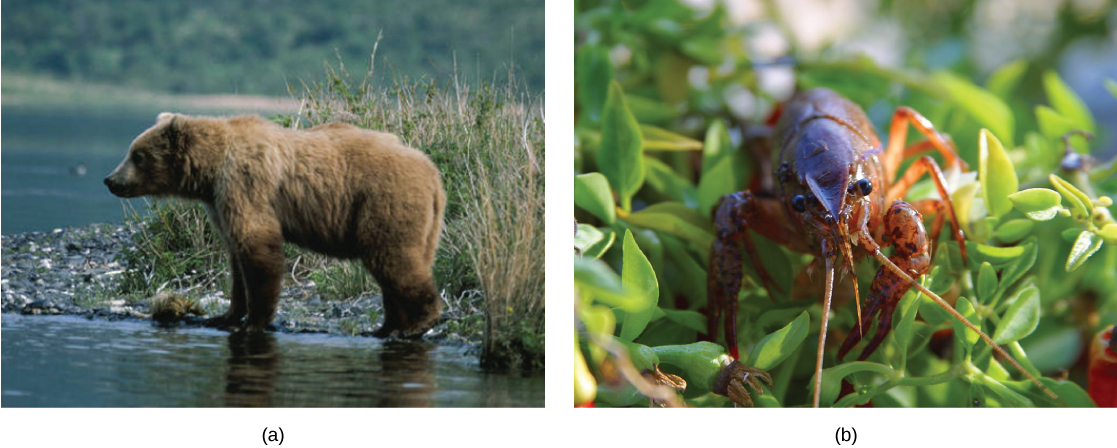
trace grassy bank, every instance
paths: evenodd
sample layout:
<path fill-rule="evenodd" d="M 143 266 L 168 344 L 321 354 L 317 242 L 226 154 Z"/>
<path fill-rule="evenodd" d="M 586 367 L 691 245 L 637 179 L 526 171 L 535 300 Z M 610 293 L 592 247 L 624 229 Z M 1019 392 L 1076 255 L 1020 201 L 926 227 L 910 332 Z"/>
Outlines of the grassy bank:
<path fill-rule="evenodd" d="M 188 113 L 263 113 L 267 114 L 290 113 L 297 109 L 297 102 L 290 98 L 255 95 L 243 95 L 169 94 L 121 86 L 59 80 L 43 74 L 29 74 L 5 70 L 2 74 L 2 103 L 4 107 L 40 108 L 47 109 L 89 108 L 125 110 L 153 113 L 164 111 L 174 111 Z"/>
<path fill-rule="evenodd" d="M 526 94 L 511 75 L 502 87 L 400 82 L 388 86 L 372 84 L 367 76 L 357 81 L 342 68 L 328 70 L 323 80 L 302 85 L 294 92 L 299 101 L 298 113 L 272 117 L 288 127 L 306 127 L 329 122 L 346 122 L 399 135 L 406 143 L 427 153 L 441 170 L 448 197 L 444 234 L 436 260 L 435 275 L 447 305 L 446 316 L 454 320 L 449 331 L 483 336 L 483 364 L 492 367 L 542 368 L 544 360 L 543 180 L 544 142 L 541 95 Z M 149 296 L 161 288 L 189 289 L 227 288 L 224 252 L 200 206 L 166 203 L 142 221 L 132 221 L 137 228 L 136 249 L 123 257 L 130 270 L 121 292 L 130 295 Z M 323 299 L 347 298 L 376 292 L 375 283 L 360 267 L 289 246 L 286 250 L 290 281 L 314 280 Z"/>

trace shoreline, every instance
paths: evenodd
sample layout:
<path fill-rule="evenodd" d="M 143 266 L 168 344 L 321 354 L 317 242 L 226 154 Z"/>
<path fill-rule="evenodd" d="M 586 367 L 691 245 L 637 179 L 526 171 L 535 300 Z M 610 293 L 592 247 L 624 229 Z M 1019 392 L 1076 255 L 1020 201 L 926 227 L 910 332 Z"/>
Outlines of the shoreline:
<path fill-rule="evenodd" d="M 224 312 L 229 304 L 224 292 L 218 287 L 202 291 L 190 291 L 206 314 L 202 316 L 188 316 L 173 324 L 156 323 L 151 317 L 151 297 L 128 301 L 118 293 L 119 280 L 126 269 L 114 256 L 132 245 L 132 231 L 125 225 L 94 224 L 83 227 L 58 229 L 48 232 L 26 232 L 0 236 L 2 259 L 0 266 L 0 312 L 27 315 L 73 315 L 93 319 L 149 321 L 153 326 L 174 327 L 178 326 L 199 327 L 204 319 Z M 275 333 L 316 333 L 368 337 L 382 322 L 382 298 L 380 294 L 340 300 L 325 300 L 320 297 L 313 281 L 294 282 L 289 275 L 285 279 L 275 317 L 272 321 Z M 452 331 L 465 316 L 444 315 L 437 325 L 421 337 L 422 341 L 465 345 L 470 346 L 468 353 L 480 358 L 481 335 L 462 335 Z"/>
<path fill-rule="evenodd" d="M 76 105 L 86 105 L 104 108 L 117 108 L 143 110 L 170 110 L 193 113 L 203 113 L 210 112 L 276 114 L 298 112 L 300 103 L 291 97 L 277 97 L 258 95 L 241 95 L 233 93 L 213 94 L 179 94 L 150 91 L 119 86 L 66 81 L 17 73 L 1 73 L 4 80 L 3 94 L 0 98 L 0 105 L 7 107 L 40 108 L 72 107 Z"/>

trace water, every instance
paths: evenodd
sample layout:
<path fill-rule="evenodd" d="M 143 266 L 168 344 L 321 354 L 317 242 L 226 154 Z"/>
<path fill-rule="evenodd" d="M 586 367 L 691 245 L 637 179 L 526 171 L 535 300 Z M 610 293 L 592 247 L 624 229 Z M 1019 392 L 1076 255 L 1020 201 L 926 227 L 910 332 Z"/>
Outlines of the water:
<path fill-rule="evenodd" d="M 397 407 L 430 406 L 442 407 L 523 406 L 542 407 L 544 403 L 544 377 L 486 373 L 477 366 L 477 360 L 461 347 L 407 341 L 385 342 L 376 339 L 304 334 L 235 334 L 203 328 L 155 328 L 146 323 L 127 321 L 112 322 L 69 316 L 25 316 L 5 314 L 0 319 L 0 370 L 3 407 L 213 407 L 232 406 L 313 407 Z"/>
<path fill-rule="evenodd" d="M 114 169 L 125 156 L 132 140 L 155 122 L 155 113 L 96 109 L 81 107 L 68 109 L 46 110 L 6 105 L 0 112 L 0 145 L 0 184 L 2 224 L 1 233 L 8 234 L 27 231 L 45 231 L 68 226 L 81 226 L 96 222 L 121 223 L 124 215 L 120 199 L 110 194 L 103 183 L 103 178 Z M 141 210 L 144 203 L 141 199 L 133 203 Z M 85 175 L 79 175 L 78 166 L 85 166 Z"/>

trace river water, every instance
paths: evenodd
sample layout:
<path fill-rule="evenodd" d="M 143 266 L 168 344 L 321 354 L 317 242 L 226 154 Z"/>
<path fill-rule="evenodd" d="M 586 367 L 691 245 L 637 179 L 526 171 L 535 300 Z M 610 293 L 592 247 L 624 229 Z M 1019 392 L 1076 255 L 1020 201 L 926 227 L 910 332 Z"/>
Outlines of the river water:
<path fill-rule="evenodd" d="M 443 407 L 541 407 L 544 403 L 544 377 L 487 373 L 478 367 L 476 356 L 466 353 L 466 347 L 407 341 L 383 341 L 371 338 L 322 335 L 270 333 L 249 335 L 199 328 L 154 328 L 148 322 L 92 320 L 70 316 L 25 316 L 6 314 L 0 316 L 0 361 L 3 407 L 402 407 L 428 406 Z"/>
<path fill-rule="evenodd" d="M 30 231 L 46 231 L 69 226 L 82 226 L 92 223 L 121 223 L 124 216 L 121 200 L 110 194 L 102 180 L 125 156 L 132 140 L 155 122 L 156 113 L 121 110 L 104 110 L 91 107 L 60 108 L 51 110 L 5 105 L 0 112 L 0 184 L 2 223 L 2 234 Z M 142 211 L 145 201 L 132 199 L 133 204 Z"/>

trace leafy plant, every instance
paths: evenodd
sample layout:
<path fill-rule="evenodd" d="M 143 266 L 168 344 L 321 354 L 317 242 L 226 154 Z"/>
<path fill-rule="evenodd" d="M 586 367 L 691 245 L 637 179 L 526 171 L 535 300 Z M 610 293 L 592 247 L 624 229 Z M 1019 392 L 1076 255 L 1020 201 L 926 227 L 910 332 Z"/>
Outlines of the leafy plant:
<path fill-rule="evenodd" d="M 780 97 L 762 89 L 742 28 L 731 26 L 721 6 L 699 13 L 677 2 L 666 0 L 622 5 L 608 2 L 583 4 L 576 21 L 580 47 L 576 52 L 575 243 L 576 326 L 575 405 L 628 406 L 643 404 L 702 406 L 809 406 L 822 304 L 803 271 L 812 258 L 753 235 L 764 265 L 781 291 L 770 294 L 760 283 L 747 255 L 738 305 L 738 341 L 724 341 L 741 349 L 742 364 L 768 372 L 772 382 L 741 382 L 750 400 L 719 387 L 718 379 L 733 370 L 724 345 L 707 343 L 706 268 L 716 231 L 709 214 L 720 196 L 753 186 L 761 164 L 755 151 L 760 140 L 724 121 L 734 94 L 744 87 L 757 102 L 754 120 L 764 119 Z M 836 347 L 826 346 L 821 403 L 836 406 L 1094 406 L 1085 392 L 1085 373 L 1074 364 L 1086 347 L 1082 337 L 1117 319 L 1117 251 L 1109 197 L 1116 189 L 1113 164 L 1098 163 L 1090 154 L 1097 123 L 1080 98 L 1052 71 L 1042 71 L 1042 89 L 1050 106 L 1019 104 L 1014 95 L 1037 67 L 1024 60 L 1013 62 L 994 73 L 984 87 L 953 71 L 890 70 L 857 58 L 837 61 L 799 61 L 794 69 L 799 88 L 826 86 L 860 103 L 882 126 L 890 115 L 871 113 L 904 104 L 921 111 L 957 145 L 961 157 L 975 172 L 946 172 L 951 196 L 966 237 L 966 263 L 956 243 L 938 241 L 931 273 L 916 280 L 953 303 L 956 310 L 984 331 L 1035 376 L 1067 372 L 1068 380 L 1040 379 L 1059 399 L 1052 399 L 993 354 L 992 348 L 914 287 L 900 301 L 893 318 L 893 331 L 869 360 L 836 362 Z M 831 333 L 856 331 L 853 305 L 832 307 Z M 865 290 L 878 264 L 862 261 L 853 277 Z M 921 181 L 908 192 L 909 201 L 938 195 L 930 181 Z"/>

